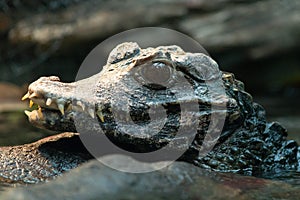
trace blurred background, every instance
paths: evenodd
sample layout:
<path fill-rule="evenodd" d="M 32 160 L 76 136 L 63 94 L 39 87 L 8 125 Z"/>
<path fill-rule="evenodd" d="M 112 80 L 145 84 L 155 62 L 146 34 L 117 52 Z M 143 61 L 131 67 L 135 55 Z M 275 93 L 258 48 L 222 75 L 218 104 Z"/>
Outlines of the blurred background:
<path fill-rule="evenodd" d="M 288 128 L 292 138 L 300 141 L 300 122 L 300 109 L 298 97 L 300 97 L 300 1 L 296 0 L 150 0 L 128 0 L 122 1 L 110 0 L 0 0 L 0 139 L 0 145 L 7 145 L 28 142 L 49 133 L 34 129 L 30 126 L 21 111 L 27 107 L 26 103 L 20 102 L 20 98 L 26 91 L 27 84 L 42 76 L 57 75 L 64 81 L 74 81 L 78 70 L 86 55 L 99 43 L 109 37 L 122 31 L 138 27 L 151 26 L 164 27 L 177 30 L 190 36 L 199 42 L 219 64 L 221 70 L 233 72 L 237 78 L 245 83 L 247 91 L 253 95 L 255 101 L 260 103 L 266 108 L 269 119 L 278 121 Z"/>

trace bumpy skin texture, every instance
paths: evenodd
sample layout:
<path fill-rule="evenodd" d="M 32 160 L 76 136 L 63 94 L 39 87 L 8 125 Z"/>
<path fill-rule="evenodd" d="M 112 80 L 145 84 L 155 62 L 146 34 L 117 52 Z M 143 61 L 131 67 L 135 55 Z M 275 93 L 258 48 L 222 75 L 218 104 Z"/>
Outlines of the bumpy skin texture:
<path fill-rule="evenodd" d="M 92 158 L 92 156 L 86 151 L 79 138 L 78 133 L 73 133 L 67 132 L 57 135 L 48 137 L 33 143 L 18 146 L 8 147 L 0 147 L 0 181 L 10 183 L 36 183 L 46 181 L 74 168 Z"/>
<path fill-rule="evenodd" d="M 110 53 L 107 63 L 101 72 L 89 78 L 72 83 L 61 83 L 58 77 L 43 77 L 29 85 L 28 94 L 24 95 L 42 108 L 27 114 L 31 122 L 36 126 L 54 130 L 76 132 L 92 132 L 105 135 L 114 143 L 124 149 L 134 152 L 151 152 L 170 144 L 171 151 L 187 149 L 179 159 L 206 168 L 219 171 L 230 172 L 259 176 L 281 170 L 296 170 L 298 166 L 297 156 L 298 146 L 295 141 L 286 140 L 287 134 L 286 130 L 277 123 L 266 123 L 264 108 L 253 102 L 251 96 L 245 92 L 243 83 L 235 79 L 233 74 L 219 71 L 218 64 L 208 56 L 198 53 L 186 53 L 178 46 L 170 46 L 142 49 L 135 43 L 124 43 L 119 45 Z M 203 142 L 211 124 L 214 130 L 220 129 L 221 134 Z M 201 153 L 201 148 L 206 147 L 210 143 L 214 143 L 213 149 L 203 157 Z M 197 133 L 191 143 L 177 142 L 180 141 L 188 141 L 191 128 Z M 180 127 L 185 133 L 179 136 L 177 134 Z M 219 116 L 216 120 L 212 123 L 212 116 Z"/>

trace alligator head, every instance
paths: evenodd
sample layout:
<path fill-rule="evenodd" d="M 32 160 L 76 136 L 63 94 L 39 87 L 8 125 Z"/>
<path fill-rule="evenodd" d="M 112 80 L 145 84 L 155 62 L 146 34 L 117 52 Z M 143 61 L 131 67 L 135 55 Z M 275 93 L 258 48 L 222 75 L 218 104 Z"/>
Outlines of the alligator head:
<path fill-rule="evenodd" d="M 229 75 L 224 75 L 220 72 L 217 64 L 209 57 L 203 54 L 186 53 L 180 48 L 176 46 L 170 46 L 142 49 L 135 43 L 123 43 L 115 48 L 110 54 L 106 65 L 100 73 L 86 79 L 73 83 L 62 83 L 56 76 L 42 77 L 30 85 L 24 99 L 29 98 L 31 102 L 39 105 L 38 109 L 31 112 L 26 111 L 30 121 L 37 126 L 49 129 L 63 131 L 75 131 L 82 126 L 87 127 L 97 132 L 101 129 L 115 141 L 122 140 L 122 143 L 130 143 L 132 151 L 144 151 L 139 148 L 152 150 L 154 146 L 158 148 L 175 137 L 179 128 L 190 129 L 197 127 L 202 130 L 207 130 L 212 113 L 227 114 L 232 124 L 241 117 L 236 100 L 226 95 L 222 79 Z M 99 126 L 91 124 L 96 120 L 90 120 L 95 117 Z M 212 104 L 216 109 L 212 110 Z M 129 139 L 124 141 L 124 137 Z"/>
<path fill-rule="evenodd" d="M 42 77 L 29 85 L 28 92 L 22 99 L 30 99 L 30 105 L 37 104 L 39 109 L 31 111 L 25 111 L 29 118 L 30 122 L 39 127 L 59 131 L 83 132 L 86 130 L 100 134 L 104 134 L 114 143 L 124 149 L 134 152 L 151 152 L 168 145 L 173 149 L 186 149 L 183 159 L 198 165 L 215 168 L 222 170 L 237 169 L 263 162 L 262 159 L 274 154 L 270 151 L 264 155 L 256 155 L 256 151 L 262 150 L 268 146 L 263 140 L 268 136 L 262 136 L 263 129 L 267 128 L 264 116 L 264 110 L 258 105 L 252 102 L 252 97 L 244 91 L 243 83 L 235 79 L 233 74 L 220 71 L 216 62 L 206 55 L 199 53 L 187 53 L 177 46 L 164 46 L 142 49 L 135 43 L 124 43 L 117 46 L 110 54 L 107 61 L 101 72 L 89 78 L 72 83 L 62 83 L 57 76 Z M 249 143 L 251 159 L 249 157 L 243 158 L 245 148 L 238 147 L 235 154 L 241 156 L 234 161 L 232 149 L 241 141 L 245 142 L 255 140 L 253 146 Z M 198 156 L 202 146 L 213 144 L 213 153 L 204 158 Z M 205 140 L 208 130 L 212 130 L 220 134 L 211 134 L 209 140 Z M 279 143 L 286 137 L 284 131 L 279 131 L 280 138 Z M 257 143 L 262 143 L 258 150 Z"/>

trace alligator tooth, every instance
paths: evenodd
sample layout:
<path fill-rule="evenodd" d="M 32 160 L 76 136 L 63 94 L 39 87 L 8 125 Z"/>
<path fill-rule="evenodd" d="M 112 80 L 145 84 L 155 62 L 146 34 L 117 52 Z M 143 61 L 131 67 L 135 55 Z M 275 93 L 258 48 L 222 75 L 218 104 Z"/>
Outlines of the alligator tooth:
<path fill-rule="evenodd" d="M 62 104 L 58 104 L 58 108 L 60 111 L 63 116 L 64 114 L 64 105 Z"/>
<path fill-rule="evenodd" d="M 24 112 L 29 118 L 31 113 L 31 112 L 27 110 L 24 110 Z"/>
<path fill-rule="evenodd" d="M 52 99 L 51 98 L 47 98 L 46 103 L 47 106 L 50 106 L 52 102 Z"/>
<path fill-rule="evenodd" d="M 81 107 L 83 111 L 85 110 L 85 106 L 81 101 L 77 101 L 77 103 L 76 104 Z"/>
<path fill-rule="evenodd" d="M 39 107 L 37 111 L 37 112 L 39 119 L 43 119 L 43 115 L 41 107 Z"/>
<path fill-rule="evenodd" d="M 29 107 L 31 108 L 33 105 L 34 103 L 31 99 L 29 102 Z"/>
<path fill-rule="evenodd" d="M 71 111 L 72 109 L 72 104 L 71 103 L 69 104 L 68 105 L 66 109 L 66 111 Z"/>
<path fill-rule="evenodd" d="M 27 92 L 22 98 L 21 100 L 23 101 L 27 99 L 29 96 L 29 92 Z"/>
<path fill-rule="evenodd" d="M 101 122 L 104 122 L 104 117 L 102 112 L 101 111 L 97 111 L 97 113 L 96 113 L 98 116 Z"/>
<path fill-rule="evenodd" d="M 37 95 L 37 94 L 33 92 L 34 93 L 30 94 L 28 98 L 30 98 L 30 99 L 38 96 Z"/>
<path fill-rule="evenodd" d="M 90 115 L 93 119 L 95 117 L 94 110 L 92 109 L 88 109 L 89 116 Z"/>
<path fill-rule="evenodd" d="M 44 116 L 43 115 L 42 110 L 40 107 L 38 110 L 30 112 L 31 111 L 25 110 L 24 112 L 28 117 L 30 119 L 35 120 L 33 121 L 38 120 L 44 120 Z"/>

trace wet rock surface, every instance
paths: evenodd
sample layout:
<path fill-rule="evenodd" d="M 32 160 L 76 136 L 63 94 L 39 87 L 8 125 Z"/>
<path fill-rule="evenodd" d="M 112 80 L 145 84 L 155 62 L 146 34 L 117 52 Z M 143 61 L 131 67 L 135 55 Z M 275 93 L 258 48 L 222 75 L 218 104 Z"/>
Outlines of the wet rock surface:
<path fill-rule="evenodd" d="M 143 174 L 136 174 L 120 172 L 103 165 L 99 161 L 94 160 L 51 182 L 40 185 L 33 185 L 25 187 L 12 189 L 6 191 L 0 194 L 0 198 L 13 200 L 24 199 L 87 199 L 178 199 L 273 199 L 296 199 L 300 196 L 299 190 L 286 183 L 267 180 L 250 177 L 242 177 L 237 175 L 216 173 L 197 168 L 187 163 L 175 162 L 169 166 L 161 170 Z M 112 163 L 118 160 L 126 161 L 127 158 L 120 159 L 120 157 L 115 158 L 113 155 L 110 159 Z M 120 166 L 126 166 L 127 162 L 119 163 Z"/>

